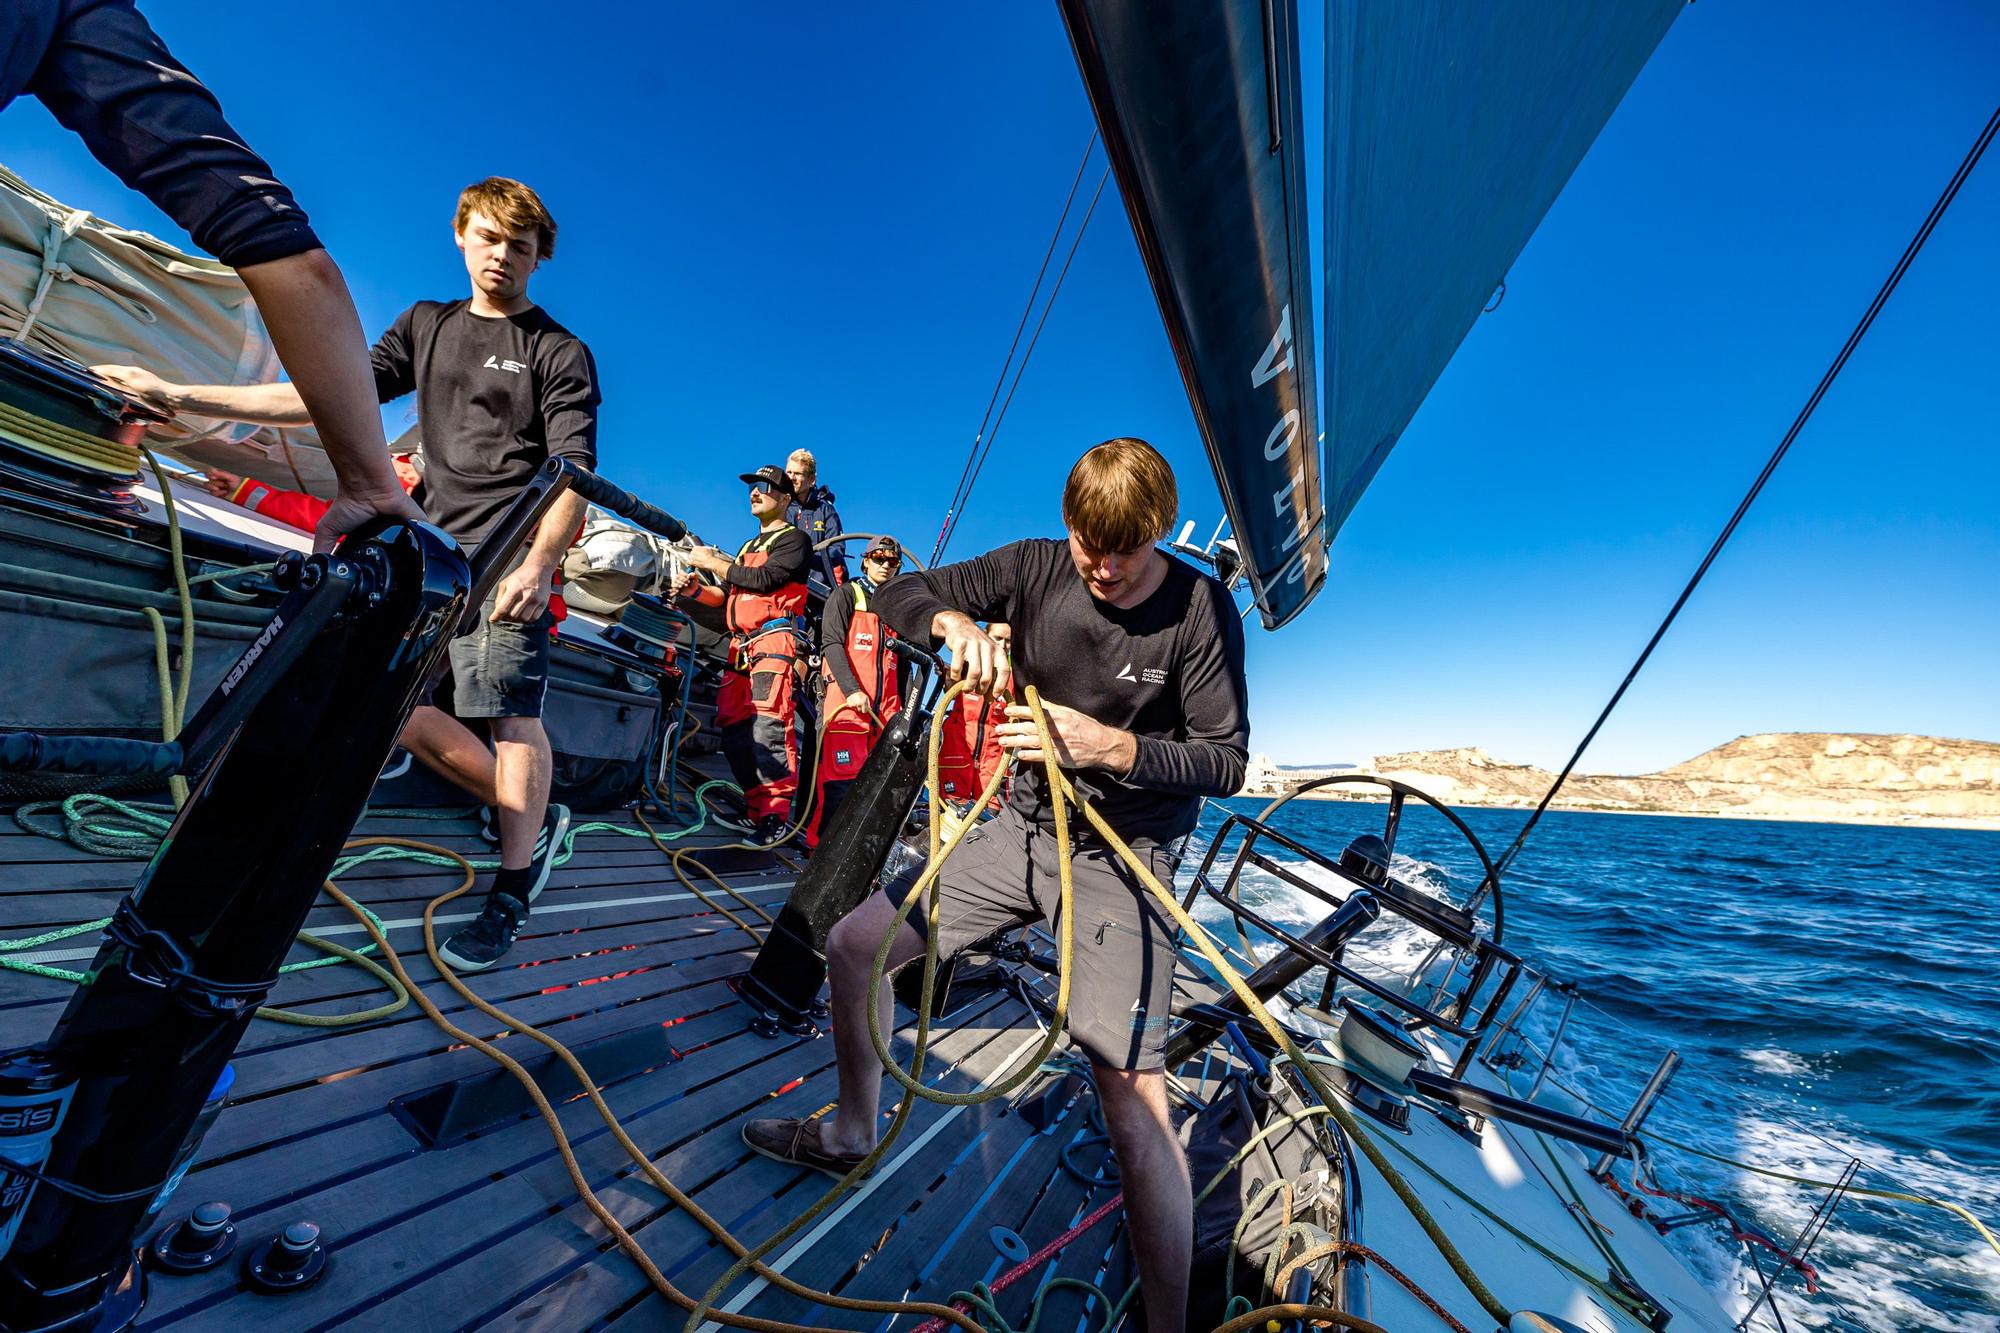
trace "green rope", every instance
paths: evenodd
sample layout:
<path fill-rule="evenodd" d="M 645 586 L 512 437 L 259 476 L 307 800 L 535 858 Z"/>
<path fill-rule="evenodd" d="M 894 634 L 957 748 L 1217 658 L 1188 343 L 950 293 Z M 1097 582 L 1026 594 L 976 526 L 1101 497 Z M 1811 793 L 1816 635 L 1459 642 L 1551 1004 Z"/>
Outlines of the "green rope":
<path fill-rule="evenodd" d="M 166 510 L 172 575 L 180 611 L 181 658 L 177 680 L 170 674 L 165 619 L 151 606 L 142 609 L 155 638 L 156 668 L 161 696 L 162 740 L 169 743 L 177 737 L 184 722 L 187 702 L 191 687 L 196 650 L 195 625 L 192 590 L 186 566 L 179 513 L 170 482 L 151 451 L 141 446 L 139 450 L 158 486 Z M 176 809 L 185 804 L 188 794 L 187 778 L 176 774 L 167 780 Z"/>
<path fill-rule="evenodd" d="M 15 822 L 28 833 L 68 843 L 93 854 L 120 859 L 150 859 L 172 826 L 175 807 L 164 803 L 128 802 L 93 793 L 79 793 L 63 800 L 27 803 L 14 811 Z M 407 992 L 395 978 L 366 956 L 377 949 L 372 942 L 355 951 L 302 930 L 297 939 L 326 956 L 286 964 L 279 969 L 280 976 L 349 962 L 361 967 L 387 986 L 396 997 L 393 1002 L 357 1013 L 321 1016 L 267 1007 L 258 1009 L 259 1017 L 314 1026 L 353 1025 L 393 1014 L 408 1004 Z M 13 956 L 106 928 L 112 919 L 107 917 L 12 940 L 0 940 L 0 968 L 79 986 L 87 981 L 89 974 Z M 406 847 L 378 846 L 336 861 L 328 877 L 333 880 L 361 865 L 384 860 L 403 860 L 436 867 L 459 868 L 459 860 Z M 650 834 L 621 824 L 597 821 L 570 826 L 552 864 L 563 865 L 575 857 L 574 840 L 582 834 L 603 833 L 646 839 Z M 379 816 L 440 819 L 465 818 L 471 811 L 381 810 L 366 812 Z M 698 816 L 694 825 L 658 835 L 661 841 L 680 841 L 701 830 L 707 822 L 707 807 L 698 800 Z M 717 778 L 696 789 L 698 799 L 711 788 L 735 785 Z M 53 811 L 60 813 L 60 829 L 39 821 Z M 356 906 L 379 929 L 382 920 L 364 906 Z M 468 862 L 477 869 L 496 869 L 498 861 Z"/>

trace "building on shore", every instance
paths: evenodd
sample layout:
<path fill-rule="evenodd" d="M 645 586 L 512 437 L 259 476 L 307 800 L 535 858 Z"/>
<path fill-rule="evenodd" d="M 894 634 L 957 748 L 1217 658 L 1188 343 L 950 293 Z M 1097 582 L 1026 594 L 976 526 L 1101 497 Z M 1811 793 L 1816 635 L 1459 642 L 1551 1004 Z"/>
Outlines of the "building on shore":
<path fill-rule="evenodd" d="M 1250 760 L 1239 796 L 1278 796 L 1305 783 L 1339 773 L 1355 771 L 1356 765 L 1340 763 L 1309 767 L 1278 766 L 1265 754 L 1256 754 Z"/>

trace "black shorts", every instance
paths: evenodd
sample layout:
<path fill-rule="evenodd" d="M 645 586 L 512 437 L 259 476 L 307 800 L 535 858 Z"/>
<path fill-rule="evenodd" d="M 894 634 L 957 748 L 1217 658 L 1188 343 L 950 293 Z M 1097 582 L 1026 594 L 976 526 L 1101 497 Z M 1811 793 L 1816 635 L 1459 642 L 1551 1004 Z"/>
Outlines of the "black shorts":
<path fill-rule="evenodd" d="M 476 626 L 450 643 L 451 689 L 448 701 L 441 690 L 432 701 L 462 719 L 488 719 L 506 717 L 541 717 L 546 693 L 550 660 L 550 632 L 556 621 L 548 609 L 532 623 L 491 621 L 495 595 L 489 594 Z"/>
<path fill-rule="evenodd" d="M 1174 925 L 1129 867 L 1108 847 L 1072 845 L 1072 892 L 1075 917 L 1068 1027 L 1072 1040 L 1095 1064 L 1123 1071 L 1161 1068 L 1171 1024 Z M 1059 932 L 1060 883 L 1054 835 L 1006 808 L 967 835 L 947 861 L 939 878 L 939 956 L 945 957 L 1000 930 L 1040 922 Z M 1135 847 L 1157 879 L 1170 888 L 1178 858 L 1165 847 Z M 900 906 L 922 872 L 920 865 L 907 868 L 882 890 Z M 926 930 L 926 905 L 919 901 L 907 918 L 921 934 Z"/>

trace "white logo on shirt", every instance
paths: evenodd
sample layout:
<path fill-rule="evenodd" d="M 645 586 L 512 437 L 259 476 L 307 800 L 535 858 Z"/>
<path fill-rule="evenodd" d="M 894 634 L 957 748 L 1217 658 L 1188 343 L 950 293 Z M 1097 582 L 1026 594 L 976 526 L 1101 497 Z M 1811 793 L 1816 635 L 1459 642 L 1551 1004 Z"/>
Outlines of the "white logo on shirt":
<path fill-rule="evenodd" d="M 494 355 L 490 355 L 483 364 L 485 368 L 496 368 L 511 373 L 520 374 L 525 368 L 524 364 L 510 359 L 503 360 Z"/>
<path fill-rule="evenodd" d="M 1167 673 L 1163 668 L 1151 667 L 1142 669 L 1138 675 L 1133 674 L 1134 663 L 1128 662 L 1114 678 L 1132 683 L 1163 684 L 1167 681 Z"/>

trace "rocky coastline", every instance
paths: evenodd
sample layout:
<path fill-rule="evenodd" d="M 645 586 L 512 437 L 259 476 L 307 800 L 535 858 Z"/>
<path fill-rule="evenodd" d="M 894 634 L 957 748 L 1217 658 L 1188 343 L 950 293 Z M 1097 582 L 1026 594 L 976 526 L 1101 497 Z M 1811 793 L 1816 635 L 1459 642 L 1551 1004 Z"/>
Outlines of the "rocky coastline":
<path fill-rule="evenodd" d="M 1770 733 L 1737 738 L 1658 772 L 1639 775 L 1573 774 L 1551 808 L 1616 813 L 1685 815 L 1848 823 L 2000 829 L 2000 743 L 1897 734 Z M 1555 776 L 1535 766 L 1508 763 L 1471 747 L 1382 755 L 1350 768 L 1280 768 L 1261 755 L 1253 761 L 1242 796 L 1271 796 L 1332 772 L 1368 773 L 1401 780 L 1453 806 L 1532 808 Z M 1314 799 L 1382 799 L 1379 786 L 1340 785 L 1308 793 Z"/>

